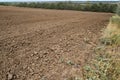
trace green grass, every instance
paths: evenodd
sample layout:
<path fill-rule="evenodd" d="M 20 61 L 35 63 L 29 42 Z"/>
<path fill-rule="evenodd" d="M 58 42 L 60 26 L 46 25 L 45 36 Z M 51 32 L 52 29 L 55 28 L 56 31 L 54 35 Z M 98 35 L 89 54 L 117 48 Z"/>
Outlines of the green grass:
<path fill-rule="evenodd" d="M 113 24 L 115 24 L 119 27 L 117 28 L 120 28 L 120 16 L 114 16 L 110 18 L 110 22 Z"/>

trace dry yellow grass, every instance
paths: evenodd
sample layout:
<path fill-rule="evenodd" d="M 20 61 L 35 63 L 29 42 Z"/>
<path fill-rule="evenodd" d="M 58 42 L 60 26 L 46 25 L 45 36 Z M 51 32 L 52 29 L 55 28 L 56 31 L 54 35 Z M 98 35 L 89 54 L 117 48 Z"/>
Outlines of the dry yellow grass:
<path fill-rule="evenodd" d="M 107 27 L 104 32 L 104 36 L 102 37 L 106 38 L 110 38 L 115 35 L 120 35 L 120 24 L 119 26 L 120 22 L 119 24 L 120 18 L 119 16 L 113 16 L 110 21 Z"/>

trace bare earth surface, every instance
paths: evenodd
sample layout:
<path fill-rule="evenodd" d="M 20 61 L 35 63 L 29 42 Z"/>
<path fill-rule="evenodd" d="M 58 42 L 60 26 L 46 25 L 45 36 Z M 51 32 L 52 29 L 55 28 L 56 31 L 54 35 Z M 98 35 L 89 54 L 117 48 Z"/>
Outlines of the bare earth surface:
<path fill-rule="evenodd" d="M 24 8 L 10 7 L 6 7 L 0 6 L 0 80 L 75 80 L 72 78 L 78 78 L 83 76 L 82 66 L 83 67 L 85 63 L 85 62 L 89 61 L 92 56 L 91 55 L 93 54 L 93 50 L 98 41 L 100 37 L 101 31 L 108 22 L 109 19 L 112 14 L 108 13 L 83 12 L 79 11 L 59 10 L 36 9 Z"/>

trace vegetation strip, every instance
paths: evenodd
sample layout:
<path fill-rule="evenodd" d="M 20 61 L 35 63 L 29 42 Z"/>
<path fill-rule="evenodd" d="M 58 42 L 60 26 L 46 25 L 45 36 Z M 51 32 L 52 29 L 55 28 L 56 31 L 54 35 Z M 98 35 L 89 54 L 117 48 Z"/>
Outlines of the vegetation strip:
<path fill-rule="evenodd" d="M 41 2 L 1 2 L 0 5 L 11 6 L 23 7 L 38 8 L 53 9 L 67 10 L 71 10 L 84 11 L 100 12 L 109 12 L 114 13 L 117 7 L 117 4 L 115 3 L 111 4 L 113 3 L 89 3 L 91 2 L 81 3 L 67 2 L 53 2 L 51 3 L 47 2 L 41 3 L 43 2 L 39 3 Z"/>
<path fill-rule="evenodd" d="M 118 6 L 116 13 L 116 15 L 111 18 L 109 23 L 107 27 L 107 29 L 105 29 L 102 39 L 100 40 L 101 44 L 95 48 L 94 52 L 96 53 L 94 54 L 95 56 L 93 60 L 88 64 L 84 67 L 84 80 L 120 80 L 120 56 L 119 52 L 120 46 L 119 48 L 120 44 L 120 6 Z"/>

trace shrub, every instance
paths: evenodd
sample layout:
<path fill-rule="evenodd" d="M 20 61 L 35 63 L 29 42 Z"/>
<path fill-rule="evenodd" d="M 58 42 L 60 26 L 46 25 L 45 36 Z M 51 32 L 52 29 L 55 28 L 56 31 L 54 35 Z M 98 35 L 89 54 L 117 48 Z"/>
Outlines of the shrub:
<path fill-rule="evenodd" d="M 116 14 L 120 16 L 120 4 L 119 4 L 116 11 Z"/>
<path fill-rule="evenodd" d="M 11 6 L 25 7 L 38 8 L 53 9 L 69 10 L 74 10 L 83 11 L 87 11 L 102 12 L 113 12 L 111 13 L 115 12 L 116 8 L 117 8 L 117 4 L 102 3 L 89 3 L 89 2 L 81 4 L 81 3 L 67 2 L 61 2 L 47 3 L 33 2 L 28 2 L 30 3 L 26 2 L 22 2 L 18 3 L 12 2 L 13 3 L 5 2 L 0 2 L 0 5 L 10 6 L 13 5 Z"/>

